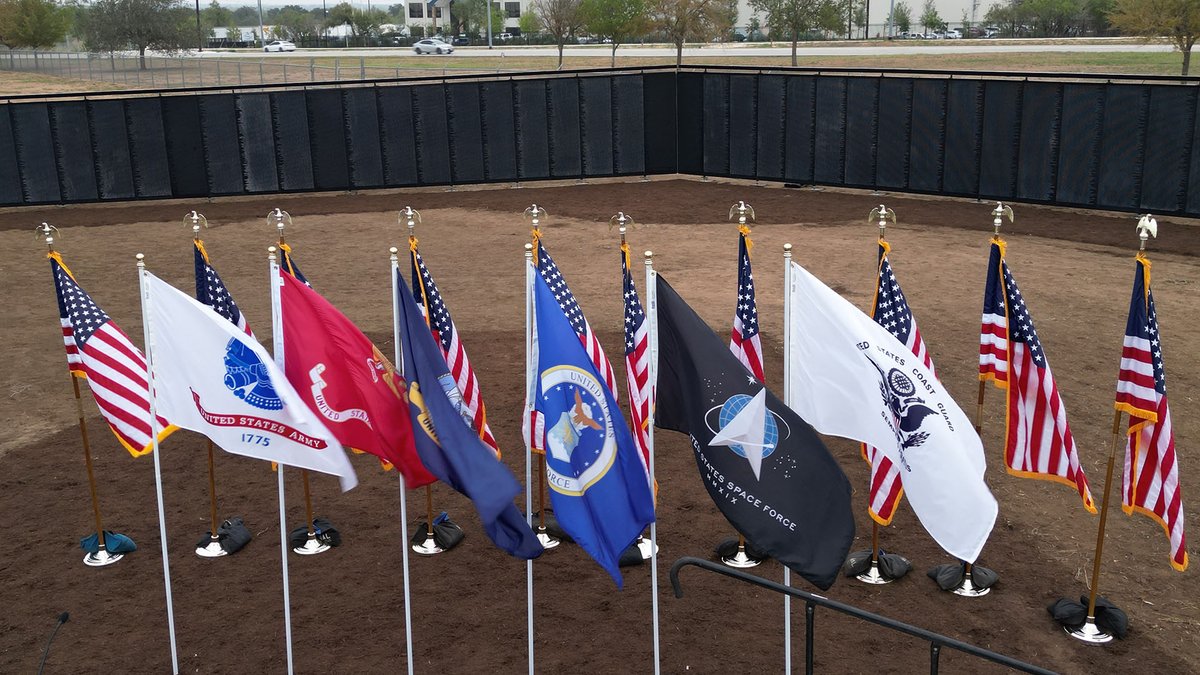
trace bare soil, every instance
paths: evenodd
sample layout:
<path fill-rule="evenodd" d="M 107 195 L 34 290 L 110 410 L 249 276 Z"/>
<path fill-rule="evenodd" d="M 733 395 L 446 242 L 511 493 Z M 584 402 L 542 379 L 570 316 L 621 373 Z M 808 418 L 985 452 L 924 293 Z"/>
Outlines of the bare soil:
<path fill-rule="evenodd" d="M 888 231 L 893 261 L 943 380 L 969 414 L 975 413 L 978 329 L 993 204 L 682 180 L 477 190 L 373 192 L 0 211 L 0 354 L 0 510 L 9 526 L 0 566 L 0 672 L 34 672 L 59 611 L 72 615 L 55 640 L 46 672 L 163 672 L 170 667 L 152 460 L 130 458 L 107 431 L 91 399 L 84 400 L 105 523 L 135 538 L 141 549 L 107 569 L 84 568 L 76 542 L 93 528 L 75 409 L 61 348 L 52 286 L 33 226 L 45 220 L 61 228 L 60 250 L 85 289 L 139 345 L 141 332 L 134 253 L 145 252 L 150 270 L 187 291 L 192 285 L 192 259 L 183 214 L 196 207 L 211 220 L 204 237 L 217 268 L 260 337 L 270 334 L 265 248 L 275 240 L 264 215 L 278 205 L 296 218 L 287 238 L 308 278 L 386 351 L 392 349 L 388 248 L 405 240 L 395 212 L 409 203 L 425 216 L 416 234 L 478 370 L 493 429 L 515 474 L 525 475 L 519 421 L 524 391 L 523 247 L 529 235 L 522 211 L 534 201 L 550 210 L 546 241 L 614 361 L 620 363 L 621 309 L 617 241 L 607 219 L 621 209 L 642 225 L 630 235 L 634 250 L 654 249 L 656 267 L 721 335 L 729 330 L 736 284 L 736 230 L 726 219 L 730 204 L 743 198 L 757 209 L 754 254 L 769 381 L 778 387 L 782 369 L 782 243 L 794 243 L 797 260 L 862 308 L 873 293 L 876 227 L 865 216 L 882 198 L 900 217 Z M 1168 566 L 1166 537 L 1153 521 L 1112 510 L 1104 552 L 1100 591 L 1130 614 L 1129 638 L 1106 647 L 1085 646 L 1065 636 L 1044 610 L 1056 597 L 1086 594 L 1099 518 L 1086 514 L 1072 488 L 1008 476 L 1002 468 L 1003 398 L 990 389 L 982 431 L 1001 516 L 980 562 L 999 572 L 1001 583 L 986 597 L 971 600 L 941 592 L 923 572 L 948 560 L 905 506 L 881 538 L 884 548 L 913 559 L 913 574 L 882 588 L 842 579 L 825 595 L 1062 672 L 1200 673 L 1200 582 Z M 275 476 L 265 463 L 221 453 L 215 462 L 221 516 L 243 515 L 256 539 L 235 556 L 206 561 L 191 551 L 209 524 L 205 443 L 197 434 L 178 432 L 161 449 L 169 549 L 182 672 L 279 672 L 286 667 Z M 1134 221 L 1128 216 L 1018 205 L 1016 224 L 1004 226 L 1011 265 L 1053 365 L 1086 470 L 1099 500 L 1110 443 L 1113 390 L 1133 273 Z M 330 477 L 313 477 L 315 509 L 343 531 L 344 545 L 315 558 L 289 555 L 297 672 L 399 672 L 405 660 L 398 481 L 368 457 L 357 457 L 361 485 L 344 495 Z M 780 672 L 784 656 L 781 597 L 691 568 L 682 573 L 684 597 L 671 596 L 666 568 L 680 556 L 705 556 L 733 530 L 706 496 L 684 437 L 661 431 L 657 438 L 663 672 Z M 444 556 L 411 558 L 415 670 L 421 673 L 516 673 L 525 671 L 525 566 L 489 545 L 467 500 L 438 485 L 432 501 L 466 529 L 464 544 Z M 626 568 L 623 592 L 576 546 L 564 545 L 534 562 L 536 655 L 541 673 L 652 671 L 650 567 Z M 1192 223 L 1160 221 L 1161 238 L 1150 244 L 1187 518 L 1199 523 L 1200 462 L 1191 452 L 1200 440 L 1200 376 L 1192 366 L 1200 337 L 1186 322 L 1200 312 L 1200 233 Z M 821 609 L 814 619 L 818 673 L 913 673 L 928 669 L 928 645 Z M 871 528 L 866 512 L 867 467 L 855 444 L 831 437 L 827 443 L 858 490 L 859 549 L 869 547 Z M 304 520 L 299 472 L 287 470 L 288 522 L 294 528 Z M 943 651 L 942 672 L 1001 672 L 960 654 Z M 803 607 L 793 605 L 794 658 L 803 660 Z M 408 530 L 424 516 L 425 494 L 408 494 Z M 753 572 L 778 580 L 782 569 L 770 560 Z"/>

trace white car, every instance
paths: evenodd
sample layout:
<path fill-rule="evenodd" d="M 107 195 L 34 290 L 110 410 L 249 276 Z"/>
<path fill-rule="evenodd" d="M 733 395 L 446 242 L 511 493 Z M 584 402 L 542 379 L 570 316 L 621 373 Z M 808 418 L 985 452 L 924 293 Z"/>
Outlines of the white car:
<path fill-rule="evenodd" d="M 416 54 L 448 54 L 453 53 L 454 49 L 452 45 L 439 39 L 423 39 L 413 44 L 413 49 Z"/>
<path fill-rule="evenodd" d="M 296 45 L 290 41 L 282 40 L 277 40 L 267 44 L 263 47 L 265 52 L 291 52 L 296 50 Z"/>

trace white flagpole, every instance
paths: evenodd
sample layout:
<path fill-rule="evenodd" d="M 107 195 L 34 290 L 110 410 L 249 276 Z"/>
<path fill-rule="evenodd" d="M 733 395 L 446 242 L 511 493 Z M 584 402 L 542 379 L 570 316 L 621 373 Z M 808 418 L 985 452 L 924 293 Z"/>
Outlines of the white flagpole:
<path fill-rule="evenodd" d="M 278 493 L 280 516 L 282 582 L 283 586 L 287 672 L 291 675 L 294 671 L 292 634 L 290 604 L 290 589 L 287 553 L 289 541 L 286 522 L 285 491 L 283 472 L 285 466 L 278 462 L 277 467 Z M 268 252 L 272 314 L 273 353 L 276 365 L 282 370 L 284 369 L 284 347 L 280 293 L 280 286 L 282 282 L 276 257 L 276 247 L 270 246 Z"/>
<path fill-rule="evenodd" d="M 526 244 L 524 252 L 526 273 L 526 377 L 527 389 L 526 394 L 525 423 L 529 425 L 530 431 L 529 441 L 526 445 L 526 460 L 525 475 L 526 481 L 525 500 L 527 523 L 532 530 L 532 456 L 533 434 L 537 431 L 530 415 L 533 409 L 533 373 L 535 366 L 532 361 L 533 298 L 532 294 L 535 271 L 533 265 L 533 244 Z M 533 590 L 533 562 L 531 558 L 526 564 L 527 594 L 527 635 L 528 669 L 529 675 L 534 675 Z"/>
<path fill-rule="evenodd" d="M 784 351 L 783 361 L 784 383 L 784 402 L 786 406 L 790 401 L 790 386 L 791 308 L 791 286 L 790 282 L 791 272 L 792 248 L 791 243 L 785 243 L 783 256 L 785 268 L 784 283 Z M 792 670 L 791 625 L 791 595 L 784 594 L 784 641 L 785 673 L 790 674 Z M 783 575 L 783 582 L 785 586 L 790 586 L 790 569 L 784 564 Z"/>
<path fill-rule="evenodd" d="M 411 608 L 410 573 L 408 551 L 409 545 L 407 531 L 406 489 L 403 475 L 398 467 L 395 467 L 399 480 L 402 541 L 401 539 L 403 585 L 407 666 L 408 675 L 413 675 L 413 650 Z M 403 350 L 400 337 L 399 310 L 399 280 L 398 249 L 392 246 L 390 253 L 392 280 L 394 349 L 394 366 L 397 372 L 404 374 Z"/>
<path fill-rule="evenodd" d="M 136 254 L 138 270 L 144 333 L 144 341 L 149 399 L 149 413 L 155 474 L 155 480 L 166 602 L 173 674 L 178 675 L 179 668 L 173 607 L 173 600 L 168 555 L 168 547 L 162 486 L 156 406 L 154 397 L 153 336 L 147 316 L 147 302 L 150 298 L 145 276 L 146 272 L 143 253 Z M 99 535 L 102 547 L 104 534 L 102 531 Z"/>
<path fill-rule="evenodd" d="M 648 335 L 650 354 L 648 374 L 651 400 L 649 407 L 647 438 L 649 469 L 652 491 L 655 481 L 654 418 L 655 412 L 658 359 L 657 304 L 655 276 L 652 261 L 653 253 L 647 249 L 645 256 L 646 319 L 649 323 Z M 660 654 L 660 627 L 659 623 L 657 559 L 658 549 L 656 531 L 657 507 L 655 520 L 650 524 L 651 556 L 651 574 L 653 631 L 654 675 L 661 673 Z"/>

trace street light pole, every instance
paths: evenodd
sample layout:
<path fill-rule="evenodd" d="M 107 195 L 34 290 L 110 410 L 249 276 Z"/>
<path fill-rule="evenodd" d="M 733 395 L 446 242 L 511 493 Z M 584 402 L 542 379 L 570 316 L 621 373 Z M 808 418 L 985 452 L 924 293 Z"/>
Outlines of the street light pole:
<path fill-rule="evenodd" d="M 196 0 L 195 7 L 197 33 L 198 47 L 198 51 L 203 51 L 203 35 L 201 25 L 200 2 Z"/>
<path fill-rule="evenodd" d="M 263 23 L 263 14 L 262 1 L 258 0 L 259 28 L 259 47 L 261 48 L 265 46 L 265 33 Z"/>

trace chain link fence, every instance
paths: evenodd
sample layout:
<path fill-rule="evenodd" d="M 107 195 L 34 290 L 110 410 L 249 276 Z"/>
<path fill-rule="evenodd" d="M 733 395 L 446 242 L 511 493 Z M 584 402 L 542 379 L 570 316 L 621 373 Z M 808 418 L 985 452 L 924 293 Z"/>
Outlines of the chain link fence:
<path fill-rule="evenodd" d="M 455 74 L 503 74 L 512 70 L 444 67 L 409 68 L 368 64 L 378 59 L 363 57 L 289 57 L 256 58 L 138 55 L 133 53 L 46 52 L 15 50 L 0 53 L 0 70 L 33 73 L 71 79 L 112 83 L 117 88 L 146 88 L 150 89 L 349 81 Z"/>

